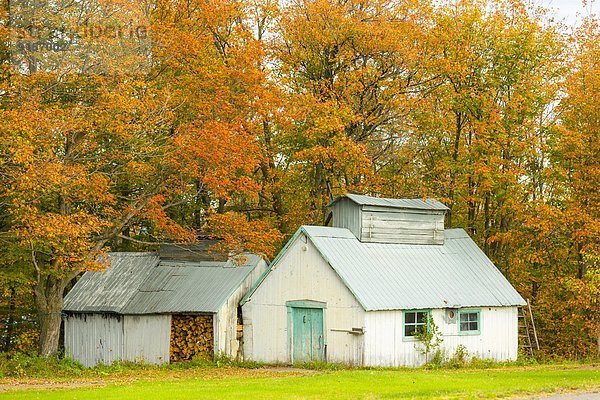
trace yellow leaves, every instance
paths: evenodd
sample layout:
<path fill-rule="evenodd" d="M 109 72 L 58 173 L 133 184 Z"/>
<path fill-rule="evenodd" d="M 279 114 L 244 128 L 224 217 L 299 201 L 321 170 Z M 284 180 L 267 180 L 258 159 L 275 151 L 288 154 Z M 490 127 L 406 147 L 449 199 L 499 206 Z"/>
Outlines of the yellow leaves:
<path fill-rule="evenodd" d="M 177 223 L 168 216 L 163 206 L 166 202 L 166 198 L 164 194 L 160 194 L 152 197 L 148 204 L 143 211 L 142 216 L 156 225 L 156 230 L 169 239 L 181 242 L 193 242 L 195 239 L 194 231 Z"/>
<path fill-rule="evenodd" d="M 260 152 L 257 141 L 237 124 L 212 121 L 199 126 L 195 124 L 189 124 L 181 127 L 175 141 L 177 147 L 174 153 L 172 162 L 176 165 L 178 169 L 190 177 L 201 180 L 217 197 L 226 199 L 233 193 L 245 193 L 257 190 L 257 186 L 249 177 L 256 167 Z"/>
<path fill-rule="evenodd" d="M 96 265 L 94 259 L 89 259 L 87 255 L 93 246 L 93 237 L 101 232 L 106 228 L 107 224 L 96 216 L 83 212 L 79 212 L 68 215 L 62 215 L 51 213 L 40 213 L 31 207 L 27 209 L 13 209 L 13 215 L 17 221 L 13 229 L 23 246 L 44 255 L 51 255 L 54 267 L 51 273 L 59 274 L 82 268 L 92 267 Z"/>

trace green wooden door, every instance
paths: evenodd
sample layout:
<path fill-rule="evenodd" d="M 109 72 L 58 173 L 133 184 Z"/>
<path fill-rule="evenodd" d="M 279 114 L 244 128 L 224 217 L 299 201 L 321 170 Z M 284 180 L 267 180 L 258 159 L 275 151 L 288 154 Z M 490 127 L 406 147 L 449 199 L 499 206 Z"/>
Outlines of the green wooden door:
<path fill-rule="evenodd" d="M 317 308 L 310 308 L 292 307 L 292 358 L 293 362 L 313 361 L 324 361 L 324 340 L 323 317 L 323 309 Z"/>

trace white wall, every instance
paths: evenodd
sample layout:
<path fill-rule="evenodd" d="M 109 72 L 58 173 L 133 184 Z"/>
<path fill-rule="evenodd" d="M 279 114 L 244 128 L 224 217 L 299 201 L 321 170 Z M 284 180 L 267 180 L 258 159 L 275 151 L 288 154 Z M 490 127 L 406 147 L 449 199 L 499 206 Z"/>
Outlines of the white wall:
<path fill-rule="evenodd" d="M 363 344 L 363 336 L 340 331 L 355 328 L 362 328 L 364 323 L 364 311 L 360 305 L 332 268 L 324 261 L 314 246 L 304 235 L 300 235 L 288 248 L 286 252 L 273 268 L 266 278 L 243 307 L 244 333 L 244 358 L 266 362 L 291 362 L 289 347 L 287 301 L 302 300 L 311 300 L 325 303 L 324 316 L 325 341 L 327 348 L 327 361 L 351 364 L 362 364 Z"/>
<path fill-rule="evenodd" d="M 64 319 L 65 335 L 65 351 L 66 355 L 83 364 L 84 366 L 89 367 L 101 364 L 109 365 L 122 358 L 123 350 L 123 316 L 110 314 L 70 314 Z"/>
<path fill-rule="evenodd" d="M 459 335 L 457 323 L 447 323 L 445 319 L 445 310 L 437 309 L 432 311 L 432 316 L 436 324 L 440 329 L 443 341 L 440 347 L 451 357 L 459 344 L 465 346 L 470 356 L 492 359 L 498 361 L 512 360 L 516 359 L 518 350 L 518 320 L 516 307 L 480 307 L 480 321 L 481 325 L 480 334 L 476 335 Z M 378 366 L 415 366 L 422 365 L 425 361 L 425 356 L 414 346 L 421 346 L 418 342 L 403 337 L 403 311 L 373 311 L 365 314 L 365 365 Z"/>
<path fill-rule="evenodd" d="M 65 330 L 64 342 L 66 355 L 88 367 L 100 364 L 109 365 L 122 360 L 155 364 L 169 363 L 170 329 L 171 315 L 144 315 L 136 316 L 130 315 L 96 314 L 69 314 L 64 322 Z"/>
<path fill-rule="evenodd" d="M 327 264 L 309 240 L 300 235 L 278 262 L 243 307 L 244 331 L 244 358 L 258 361 L 287 363 L 291 362 L 286 301 L 309 300 L 327 303 L 324 311 L 327 352 L 327 361 L 372 366 L 419 366 L 425 362 L 425 356 L 418 350 L 421 346 L 417 340 L 403 337 L 403 311 L 373 311 L 365 312 L 331 267 Z M 516 307 L 480 307 L 480 333 L 472 335 L 458 335 L 458 322 L 447 323 L 444 309 L 433 309 L 432 315 L 441 332 L 443 341 L 440 348 L 450 357 L 459 345 L 464 345 L 470 355 L 500 361 L 516 359 L 518 350 L 518 320 Z M 353 335 L 343 331 L 363 327 L 365 331 L 364 335 Z"/>
<path fill-rule="evenodd" d="M 153 364 L 169 363 L 170 353 L 170 341 L 171 315 L 126 315 L 124 318 L 124 327 L 123 360 Z"/>
<path fill-rule="evenodd" d="M 237 312 L 240 301 L 243 297 L 262 274 L 266 267 L 266 262 L 263 259 L 248 276 L 245 280 L 229 298 L 228 300 L 221 308 L 215 316 L 214 322 L 215 344 L 215 354 L 222 354 L 232 358 L 241 358 L 241 354 L 239 354 L 240 346 L 240 342 L 237 338 L 238 313 Z"/>

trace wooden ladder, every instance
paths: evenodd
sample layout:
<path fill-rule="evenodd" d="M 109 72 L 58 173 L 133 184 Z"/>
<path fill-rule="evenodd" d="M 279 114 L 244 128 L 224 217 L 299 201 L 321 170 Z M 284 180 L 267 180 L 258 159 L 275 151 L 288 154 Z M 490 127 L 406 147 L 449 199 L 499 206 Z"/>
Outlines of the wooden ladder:
<path fill-rule="evenodd" d="M 528 298 L 525 305 L 527 306 L 519 307 L 518 311 L 519 341 L 521 347 L 533 358 L 534 350 L 539 351 L 539 343 L 530 303 Z"/>

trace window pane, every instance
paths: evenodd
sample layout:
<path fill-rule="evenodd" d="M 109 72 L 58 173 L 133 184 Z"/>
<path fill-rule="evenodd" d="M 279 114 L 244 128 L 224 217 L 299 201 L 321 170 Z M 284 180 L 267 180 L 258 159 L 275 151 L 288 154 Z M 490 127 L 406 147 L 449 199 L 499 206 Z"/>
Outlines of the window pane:
<path fill-rule="evenodd" d="M 417 322 L 420 323 L 426 323 L 427 319 L 427 312 L 417 312 Z"/>
<path fill-rule="evenodd" d="M 465 332 L 475 332 L 479 331 L 479 312 L 461 312 L 459 320 L 460 321 L 459 330 Z"/>
<path fill-rule="evenodd" d="M 415 312 L 406 312 L 405 315 L 405 322 L 408 323 L 414 323 L 415 321 Z"/>
<path fill-rule="evenodd" d="M 414 336 L 415 330 L 415 326 L 413 325 L 406 325 L 405 328 L 405 336 Z"/>

